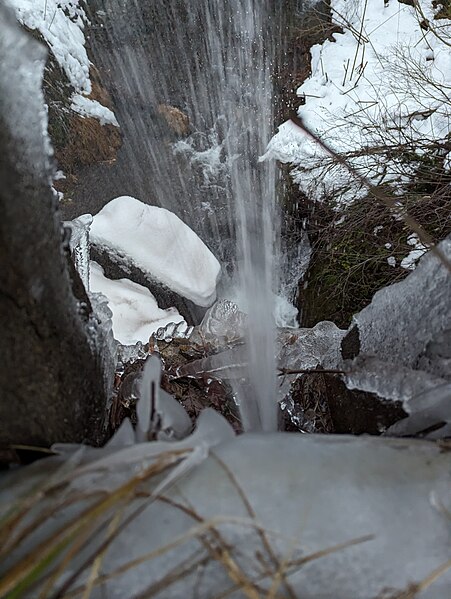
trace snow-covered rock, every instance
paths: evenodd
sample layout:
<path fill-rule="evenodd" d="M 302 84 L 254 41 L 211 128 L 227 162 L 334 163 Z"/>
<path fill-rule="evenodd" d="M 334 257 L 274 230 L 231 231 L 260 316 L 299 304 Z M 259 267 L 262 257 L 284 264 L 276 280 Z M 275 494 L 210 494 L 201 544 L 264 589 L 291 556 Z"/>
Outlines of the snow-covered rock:
<path fill-rule="evenodd" d="M 146 274 L 150 281 L 157 281 L 197 305 L 205 307 L 209 306 L 216 300 L 216 285 L 221 269 L 219 262 L 198 236 L 176 215 L 165 209 L 145 204 L 132 197 L 123 196 L 110 201 L 94 218 L 91 228 L 91 240 L 93 244 L 105 250 L 119 261 L 124 261 L 138 268 Z"/>
<path fill-rule="evenodd" d="M 95 293 L 102 293 L 108 300 L 108 305 L 112 312 L 113 332 L 115 339 L 124 345 L 132 345 L 140 341 L 146 343 L 154 332 L 170 323 L 180 323 L 185 321 L 175 308 L 171 308 L 164 310 L 159 308 L 155 299 L 148 289 L 127 279 L 111 280 L 105 277 L 102 269 L 97 263 L 90 261 L 90 290 Z"/>
<path fill-rule="evenodd" d="M 107 124 L 119 126 L 114 113 L 108 108 L 97 101 L 87 97 L 93 91 L 90 76 L 91 64 L 85 46 L 86 41 L 84 32 L 85 24 L 89 23 L 81 0 L 7 0 L 15 11 L 16 16 L 20 23 L 29 29 L 39 31 L 54 57 L 66 76 L 70 85 L 71 103 L 70 109 L 84 117 L 92 117 L 98 119 L 101 125 Z"/>

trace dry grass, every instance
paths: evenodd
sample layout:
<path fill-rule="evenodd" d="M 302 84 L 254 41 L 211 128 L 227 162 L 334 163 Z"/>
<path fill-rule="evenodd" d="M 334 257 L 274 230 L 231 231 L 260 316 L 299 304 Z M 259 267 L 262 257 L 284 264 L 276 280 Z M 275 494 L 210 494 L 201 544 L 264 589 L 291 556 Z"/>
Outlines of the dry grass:
<path fill-rule="evenodd" d="M 101 125 L 97 119 L 89 117 L 83 117 L 75 115 L 69 119 L 68 142 L 63 148 L 56 148 L 55 154 L 58 161 L 65 173 L 71 174 L 79 167 L 102 162 L 109 162 L 115 160 L 117 152 L 121 144 L 121 135 L 119 129 L 112 125 Z"/>

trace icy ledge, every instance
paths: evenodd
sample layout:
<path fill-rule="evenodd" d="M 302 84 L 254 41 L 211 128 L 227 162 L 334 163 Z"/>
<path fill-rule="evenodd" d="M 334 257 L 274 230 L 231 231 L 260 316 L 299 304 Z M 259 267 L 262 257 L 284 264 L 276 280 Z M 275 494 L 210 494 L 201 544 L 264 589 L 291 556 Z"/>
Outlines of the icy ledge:
<path fill-rule="evenodd" d="M 44 558 L 67 539 L 71 560 L 53 581 L 63 585 L 82 563 L 88 564 L 68 587 L 84 588 L 90 579 L 92 599 L 142 597 L 152 588 L 157 599 L 228 596 L 253 598 L 277 596 L 308 599 L 394 598 L 398 592 L 430 577 L 430 583 L 416 595 L 417 599 L 435 599 L 449 596 L 451 577 L 449 515 L 451 507 L 451 451 L 430 442 L 364 437 L 301 435 L 279 433 L 236 437 L 228 422 L 211 408 L 203 411 L 191 436 L 191 422 L 178 402 L 160 388 L 160 362 L 154 355 L 147 360 L 138 388 L 137 424 L 135 430 L 127 418 L 107 445 L 103 449 L 71 445 L 52 446 L 58 455 L 0 476 L 0 516 L 6 515 L 14 504 L 19 514 L 13 533 L 7 537 L 0 566 L 0 594 L 8 588 L 8 574 L 25 559 L 25 565 Z M 105 531 L 83 537 L 108 521 L 112 542 L 103 549 L 101 570 L 91 569 L 87 555 L 95 555 L 105 538 Z M 79 540 L 84 539 L 83 552 L 76 551 Z M 275 584 L 281 593 L 271 596 Z M 31 596 L 40 594 L 39 583 Z M 29 526 L 30 521 L 40 522 L 40 526 Z M 245 587 L 253 592 L 243 595 Z"/>
<path fill-rule="evenodd" d="M 213 254 L 196 234 L 174 214 L 165 209 L 145 204 L 132 197 L 122 196 L 111 201 L 94 217 L 91 229 L 91 240 L 94 244 L 143 271 L 151 279 L 163 284 L 180 295 L 203 307 L 209 307 L 216 299 L 216 285 L 220 271 L 220 264 Z"/>
<path fill-rule="evenodd" d="M 194 435 L 176 443 L 157 442 L 77 452 L 47 459 L 4 477 L 0 504 L 11 504 L 25 489 L 48 483 L 70 498 L 96 489 L 111 494 L 134 476 L 142 476 L 139 492 L 122 508 L 113 507 L 111 517 L 119 518 L 116 526 L 138 510 L 102 557 L 101 584 L 95 583 L 91 598 L 144 597 L 146 589 L 155 588 L 157 599 L 213 598 L 236 588 L 235 597 L 266 597 L 282 571 L 278 596 L 308 599 L 390 598 L 444 566 L 444 571 L 428 588 L 414 596 L 418 599 L 435 599 L 449 596 L 451 571 L 446 569 L 451 547 L 449 527 L 451 454 L 430 443 L 412 440 L 283 434 L 228 436 L 225 422 L 218 428 L 220 416 L 207 409 Z M 31 552 L 49 534 L 59 529 L 66 530 L 68 521 L 86 507 L 85 503 L 56 510 L 46 527 L 37 527 L 23 549 L 23 554 Z M 145 471 L 171 457 L 180 461 L 162 477 L 145 477 Z M 30 518 L 49 507 L 53 494 L 49 491 L 34 505 Z M 239 571 L 255 592 L 243 596 L 241 585 L 236 586 Z M 86 551 L 90 554 L 104 539 L 106 533 L 92 536 Z M 17 550 L 7 556 L 0 569 L 8 569 L 21 553 Z M 90 567 L 74 585 L 80 589 L 91 572 Z M 70 573 L 86 558 L 85 553 L 70 565 Z M 293 592 L 287 595 L 285 579 Z M 225 441 L 215 448 L 215 438 Z M 236 563 L 238 572 L 226 567 Z M 136 560 L 135 568 L 124 567 Z"/>

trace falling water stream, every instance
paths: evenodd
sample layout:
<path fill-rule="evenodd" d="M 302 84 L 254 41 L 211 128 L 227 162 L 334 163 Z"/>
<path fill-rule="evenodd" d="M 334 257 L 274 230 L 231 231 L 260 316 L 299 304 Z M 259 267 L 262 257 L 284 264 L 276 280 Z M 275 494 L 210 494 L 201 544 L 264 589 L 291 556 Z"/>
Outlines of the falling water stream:
<path fill-rule="evenodd" d="M 106 84 L 111 91 L 124 140 L 117 167 L 105 177 L 105 201 L 122 194 L 134 195 L 143 201 L 164 207 L 174 212 L 196 231 L 222 262 L 226 284 L 236 286 L 249 314 L 247 335 L 248 371 L 245 383 L 236 388 L 245 430 L 276 430 L 276 373 L 274 353 L 274 292 L 278 284 L 275 266 L 278 262 L 279 228 L 276 206 L 276 166 L 270 162 L 259 162 L 273 129 L 273 84 L 275 31 L 279 23 L 278 11 L 271 0 L 156 0 L 149 2 L 134 0 L 96 0 L 90 3 L 93 22 L 97 28 L 91 41 L 95 61 L 107 78 Z M 163 113 L 172 114 L 183 136 L 170 130 Z"/>

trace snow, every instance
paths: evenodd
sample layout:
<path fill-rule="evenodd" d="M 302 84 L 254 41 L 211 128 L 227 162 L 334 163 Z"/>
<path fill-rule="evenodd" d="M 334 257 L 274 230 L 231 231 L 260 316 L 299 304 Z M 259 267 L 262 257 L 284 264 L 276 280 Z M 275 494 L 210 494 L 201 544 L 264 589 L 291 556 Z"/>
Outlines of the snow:
<path fill-rule="evenodd" d="M 101 125 L 110 124 L 118 127 L 119 125 L 113 112 L 108 108 L 104 106 L 97 101 L 88 98 L 79 94 L 74 94 L 71 99 L 72 99 L 71 109 L 82 116 L 97 118 L 100 122 Z"/>
<path fill-rule="evenodd" d="M 387 258 L 387 261 L 390 266 L 395 267 L 396 265 L 396 258 L 392 256 L 391 256 Z"/>
<path fill-rule="evenodd" d="M 417 262 L 427 250 L 427 247 L 424 246 L 416 234 L 410 234 L 407 240 L 408 244 L 415 248 L 401 261 L 400 266 L 405 269 L 414 270 Z"/>
<path fill-rule="evenodd" d="M 8 0 L 14 9 L 19 22 L 30 29 L 39 31 L 50 48 L 56 60 L 66 75 L 73 90 L 71 109 L 83 116 L 90 116 L 98 119 L 102 125 L 107 124 L 119 126 L 115 116 L 112 111 L 95 100 L 85 97 L 91 93 L 90 68 L 90 62 L 85 47 L 84 24 L 87 18 L 79 0 Z"/>
<path fill-rule="evenodd" d="M 127 196 L 122 196 L 112 200 L 94 217 L 91 229 L 91 242 L 124 258 L 145 273 L 150 279 L 158 281 L 180 295 L 200 306 L 209 306 L 216 300 L 216 284 L 221 270 L 219 262 L 198 236 L 176 215 L 165 209 L 145 204 L 134 198 Z"/>
<path fill-rule="evenodd" d="M 113 330 L 114 338 L 124 345 L 132 345 L 139 341 L 147 343 L 150 336 L 160 328 L 170 323 L 180 323 L 185 321 L 174 307 L 164 310 L 159 308 L 155 299 L 148 289 L 127 279 L 111 280 L 105 277 L 102 269 L 97 263 L 90 261 L 90 291 L 105 294 L 112 312 Z"/>
<path fill-rule="evenodd" d="M 83 31 L 85 15 L 83 8 L 79 4 L 79 0 L 8 0 L 16 12 L 17 19 L 27 27 L 33 30 L 38 30 L 49 45 L 58 63 L 64 71 L 76 92 L 88 94 L 92 91 L 89 75 L 90 62 L 87 55 Z"/>
<path fill-rule="evenodd" d="M 414 7 L 392 0 L 386 3 L 331 0 L 333 21 L 343 27 L 343 33 L 333 33 L 333 39 L 311 48 L 311 75 L 296 92 L 305 98 L 305 104 L 299 107 L 298 113 L 307 127 L 336 151 L 347 155 L 353 166 L 368 176 L 372 183 L 406 182 L 413 171 L 400 156 L 388 158 L 372 149 L 387 146 L 405 145 L 420 158 L 428 142 L 445 141 L 451 129 L 451 116 L 449 100 L 445 92 L 451 81 L 451 50 L 446 38 L 451 21 L 440 20 L 440 33 L 436 34 L 437 21 L 428 31 L 421 29 Z M 296 166 L 293 175 L 303 192 L 318 200 L 325 197 L 334 198 L 339 205 L 351 202 L 368 193 L 343 167 L 336 165 L 313 140 L 309 138 L 289 120 L 282 125 L 269 144 L 264 159 L 271 157 Z M 427 10 L 430 1 L 421 5 L 432 20 L 432 12 Z"/>

